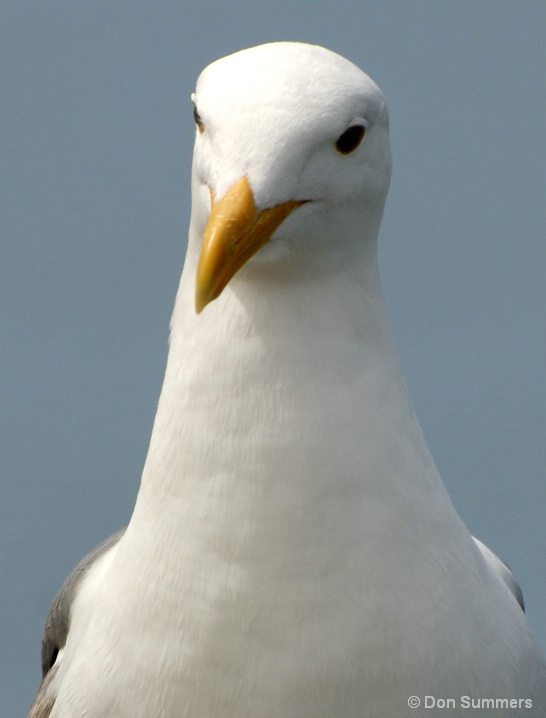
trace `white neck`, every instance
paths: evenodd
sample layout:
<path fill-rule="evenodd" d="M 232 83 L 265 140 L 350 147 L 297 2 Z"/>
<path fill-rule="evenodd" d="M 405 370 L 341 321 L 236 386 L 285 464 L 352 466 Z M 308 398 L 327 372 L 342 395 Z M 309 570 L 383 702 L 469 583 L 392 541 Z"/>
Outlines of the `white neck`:
<path fill-rule="evenodd" d="M 153 541 L 159 545 L 162 534 L 181 546 L 175 560 L 197 561 L 206 540 L 225 561 L 246 556 L 249 566 L 260 565 L 275 552 L 281 570 L 291 570 L 290 562 L 309 562 L 309 553 L 330 560 L 323 528 L 328 525 L 339 541 L 359 551 L 367 544 L 376 546 L 383 532 L 387 541 L 412 539 L 396 535 L 397 511 L 420 510 L 411 498 L 426 492 L 449 504 L 416 421 L 392 343 L 377 269 L 375 245 L 377 221 L 371 234 L 351 249 L 352 258 L 336 253 L 323 264 L 315 264 L 308 253 L 276 262 L 256 261 L 241 270 L 219 299 L 197 317 L 192 304 L 198 241 L 190 246 L 173 317 L 171 343 L 166 375 L 132 526 L 138 521 L 153 527 Z M 390 510 L 389 522 L 376 521 L 383 502 Z M 301 556 L 294 556 L 294 545 L 302 548 Z"/>

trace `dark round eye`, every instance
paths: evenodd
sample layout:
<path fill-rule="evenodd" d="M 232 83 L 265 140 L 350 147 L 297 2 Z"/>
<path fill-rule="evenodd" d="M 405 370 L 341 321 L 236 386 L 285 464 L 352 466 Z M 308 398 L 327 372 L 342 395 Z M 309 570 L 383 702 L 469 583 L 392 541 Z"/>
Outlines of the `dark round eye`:
<path fill-rule="evenodd" d="M 336 143 L 336 148 L 339 153 L 346 155 L 351 153 L 358 148 L 364 137 L 366 129 L 363 125 L 354 125 L 351 126 L 341 134 Z"/>
<path fill-rule="evenodd" d="M 196 107 L 194 106 L 193 110 L 193 114 L 194 120 L 200 133 L 203 133 L 205 128 L 204 124 L 198 112 Z"/>

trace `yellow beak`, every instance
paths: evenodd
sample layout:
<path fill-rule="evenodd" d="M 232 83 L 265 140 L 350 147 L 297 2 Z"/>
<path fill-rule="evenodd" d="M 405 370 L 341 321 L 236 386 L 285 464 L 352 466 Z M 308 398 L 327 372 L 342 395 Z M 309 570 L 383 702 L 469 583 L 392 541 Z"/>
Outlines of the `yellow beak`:
<path fill-rule="evenodd" d="M 294 209 L 301 205 L 304 201 L 289 201 L 261 211 L 257 210 L 248 178 L 244 176 L 233 185 L 219 202 L 215 201 L 211 190 L 212 208 L 210 217 L 204 232 L 203 243 L 196 278 L 196 310 L 199 314 L 206 305 L 218 297 L 234 275 L 270 238 L 274 231 Z"/>

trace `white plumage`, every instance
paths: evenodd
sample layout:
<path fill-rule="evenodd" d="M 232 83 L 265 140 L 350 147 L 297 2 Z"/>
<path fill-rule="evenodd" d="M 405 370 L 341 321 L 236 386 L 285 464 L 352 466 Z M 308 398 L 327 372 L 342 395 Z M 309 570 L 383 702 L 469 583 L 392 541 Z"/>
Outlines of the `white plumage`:
<path fill-rule="evenodd" d="M 387 105 L 378 87 L 353 64 L 326 49 L 297 43 L 278 43 L 246 50 L 213 63 L 200 76 L 194 97 L 197 123 L 192 185 L 193 202 L 188 251 L 173 316 L 167 369 L 135 511 L 125 534 L 83 570 L 77 583 L 70 585 L 69 634 L 31 714 L 60 718 L 313 718 L 386 718 L 422 715 L 407 705 L 409 696 L 528 698 L 534 706 L 524 715 L 545 716 L 545 668 L 510 584 L 511 574 L 489 550 L 475 543 L 450 502 L 422 436 L 398 364 L 389 329 L 376 262 L 376 243 L 390 176 Z M 458 706 L 450 716 L 484 715 Z M 488 716 L 520 715 L 501 708 L 486 711 Z"/>

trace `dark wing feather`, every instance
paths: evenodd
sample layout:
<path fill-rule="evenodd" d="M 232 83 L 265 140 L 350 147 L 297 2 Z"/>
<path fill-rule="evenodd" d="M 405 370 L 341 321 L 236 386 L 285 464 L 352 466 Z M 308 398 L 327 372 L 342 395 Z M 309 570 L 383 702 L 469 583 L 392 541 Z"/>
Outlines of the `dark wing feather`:
<path fill-rule="evenodd" d="M 83 558 L 65 581 L 56 596 L 49 611 L 44 630 L 41 653 L 42 675 L 42 682 L 27 718 L 48 718 L 52 710 L 56 697 L 56 693 L 53 687 L 53 680 L 59 668 L 58 656 L 65 645 L 70 627 L 71 613 L 71 608 L 79 587 L 83 578 L 93 563 L 117 543 L 126 530 L 122 529 L 109 537 Z"/>

